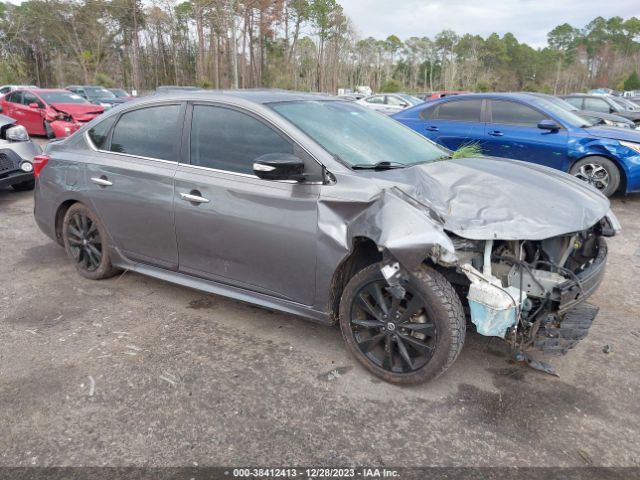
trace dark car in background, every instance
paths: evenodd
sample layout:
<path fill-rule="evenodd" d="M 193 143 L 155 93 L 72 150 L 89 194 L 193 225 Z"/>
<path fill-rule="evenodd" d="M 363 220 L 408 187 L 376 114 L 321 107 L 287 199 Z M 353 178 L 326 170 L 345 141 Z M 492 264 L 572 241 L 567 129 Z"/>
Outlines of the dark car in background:
<path fill-rule="evenodd" d="M 273 91 L 231 91 L 227 92 L 180 92 L 146 97 L 110 111 L 64 141 L 49 143 L 37 162 L 34 217 L 42 231 L 62 245 L 80 275 L 97 281 L 125 269 L 330 324 L 339 322 L 347 348 L 366 369 L 387 381 L 414 384 L 438 377 L 456 360 L 464 342 L 467 310 L 480 334 L 505 338 L 522 352 L 533 338 L 537 344 L 568 350 L 578 339 L 565 337 L 579 323 L 582 339 L 598 310 L 585 302 L 603 280 L 607 255 L 606 237 L 614 235 L 620 227 L 605 197 L 577 179 L 552 169 L 494 158 L 450 159 L 449 152 L 384 115 L 334 97 Z M 528 274 L 544 277 L 544 286 L 524 278 Z"/>
<path fill-rule="evenodd" d="M 640 191 L 640 131 L 604 126 L 593 126 L 583 118 L 540 97 L 524 93 L 465 94 L 446 98 L 405 110 L 392 117 L 445 147 L 455 150 L 466 144 L 478 144 L 484 155 L 514 159 L 543 165 L 567 172 L 589 183 L 609 197 L 619 189 L 627 193 Z"/>
<path fill-rule="evenodd" d="M 579 109 L 614 114 L 628 119 L 634 122 L 636 126 L 640 126 L 640 111 L 635 111 L 629 110 L 615 101 L 612 96 L 604 95 L 573 94 L 560 97 Z"/>
<path fill-rule="evenodd" d="M 543 98 L 548 101 L 560 107 L 573 112 L 581 116 L 590 121 L 594 125 L 606 125 L 624 128 L 636 128 L 636 124 L 632 121 L 626 118 L 617 115 L 594 111 L 585 110 L 581 110 L 565 100 L 556 96 L 548 94 L 533 92 L 526 92 L 527 94 Z"/>
<path fill-rule="evenodd" d="M 30 90 L 16 90 L 0 98 L 0 106 L 5 114 L 15 119 L 18 124 L 24 126 L 30 135 L 44 135 L 50 138 L 64 138 L 75 132 L 85 123 L 89 122 L 104 111 L 103 107 L 92 104 L 78 95 L 63 89 L 34 89 Z"/>
<path fill-rule="evenodd" d="M 28 133 L 24 127 L 16 124 L 14 119 L 4 115 L 0 115 L 0 188 L 10 186 L 14 189 L 20 191 L 33 189 L 34 185 L 34 158 L 41 153 L 40 147 L 30 140 Z"/>
<path fill-rule="evenodd" d="M 119 98 L 113 93 L 101 86 L 89 85 L 73 85 L 65 87 L 66 89 L 79 95 L 87 100 L 91 103 L 102 106 L 106 110 L 120 104 L 125 103 L 128 99 Z"/>

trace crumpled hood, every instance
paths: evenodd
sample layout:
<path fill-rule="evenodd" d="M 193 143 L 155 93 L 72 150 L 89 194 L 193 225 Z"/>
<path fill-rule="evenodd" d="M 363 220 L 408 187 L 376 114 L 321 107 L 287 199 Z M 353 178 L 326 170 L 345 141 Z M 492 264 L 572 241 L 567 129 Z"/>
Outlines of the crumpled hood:
<path fill-rule="evenodd" d="M 556 170 L 534 164 L 497 158 L 469 158 L 437 162 L 383 172 L 375 178 L 393 183 L 402 191 L 425 206 L 444 221 L 444 228 L 462 237 L 472 239 L 539 240 L 586 229 L 592 226 L 605 216 L 610 207 L 608 199 L 593 188 L 572 176 Z"/>
<path fill-rule="evenodd" d="M 585 129 L 585 132 L 596 137 L 640 143 L 640 131 L 632 129 L 626 129 L 614 127 L 602 126 L 595 126 Z"/>
<path fill-rule="evenodd" d="M 88 103 L 52 103 L 51 105 L 54 109 L 67 114 L 80 121 L 87 121 L 104 112 L 104 108 L 103 107 Z"/>

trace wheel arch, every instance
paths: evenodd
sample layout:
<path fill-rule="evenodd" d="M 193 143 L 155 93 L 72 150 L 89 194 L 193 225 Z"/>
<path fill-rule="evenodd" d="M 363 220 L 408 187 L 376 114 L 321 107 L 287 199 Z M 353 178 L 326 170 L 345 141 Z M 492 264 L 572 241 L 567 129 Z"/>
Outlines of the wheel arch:
<path fill-rule="evenodd" d="M 340 300 L 345 287 L 351 278 L 357 273 L 368 266 L 382 260 L 383 255 L 378 246 L 374 241 L 367 237 L 362 237 L 353 238 L 351 251 L 342 261 L 335 270 L 331 282 L 329 305 L 329 311 L 330 319 L 332 324 L 337 322 L 339 315 Z"/>
<path fill-rule="evenodd" d="M 73 205 L 77 203 L 84 203 L 76 199 L 68 199 L 61 203 L 56 210 L 54 218 L 54 232 L 56 241 L 59 245 L 64 246 L 62 235 L 62 226 L 64 217 L 69 208 Z"/>

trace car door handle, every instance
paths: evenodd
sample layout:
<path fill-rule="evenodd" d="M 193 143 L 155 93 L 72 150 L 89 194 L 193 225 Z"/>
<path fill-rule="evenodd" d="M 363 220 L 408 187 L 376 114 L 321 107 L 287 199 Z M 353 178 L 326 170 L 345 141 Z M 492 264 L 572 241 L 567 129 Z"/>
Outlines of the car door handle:
<path fill-rule="evenodd" d="M 439 131 L 439 127 L 435 126 L 428 126 L 427 128 L 426 126 L 426 131 L 436 132 Z"/>
<path fill-rule="evenodd" d="M 503 136 L 503 132 L 495 130 L 487 133 L 492 136 L 498 136 L 496 137 Z"/>
<path fill-rule="evenodd" d="M 208 199 L 201 196 L 200 197 L 200 192 L 196 191 L 193 191 L 189 193 L 180 193 L 180 196 L 183 200 L 188 201 L 192 203 L 209 203 Z"/>
<path fill-rule="evenodd" d="M 113 184 L 112 182 L 107 180 L 106 178 L 100 177 L 92 177 L 91 180 L 94 183 L 101 186 L 112 186 Z"/>

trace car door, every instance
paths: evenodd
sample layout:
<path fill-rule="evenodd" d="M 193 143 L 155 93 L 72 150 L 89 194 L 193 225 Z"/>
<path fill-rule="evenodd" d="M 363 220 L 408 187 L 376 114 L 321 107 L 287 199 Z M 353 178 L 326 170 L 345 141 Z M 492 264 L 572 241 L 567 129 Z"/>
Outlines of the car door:
<path fill-rule="evenodd" d="M 445 101 L 424 110 L 421 114 L 423 121 L 421 126 L 416 130 L 435 142 L 455 151 L 464 145 L 473 144 L 483 145 L 484 140 L 485 126 L 481 119 L 483 99 L 466 99 Z"/>
<path fill-rule="evenodd" d="M 177 269 L 178 260 L 173 211 L 174 187 L 173 181 L 179 154 L 185 104 L 178 102 L 169 102 L 161 105 L 145 106 L 124 112 L 120 115 L 109 117 L 92 128 L 87 134 L 96 151 L 86 162 L 86 176 L 90 198 L 94 208 L 104 223 L 116 246 L 129 259 L 173 270 Z"/>
<path fill-rule="evenodd" d="M 190 110 L 189 133 L 186 137 L 184 150 L 189 158 L 189 164 L 179 164 L 175 179 L 175 203 L 176 233 L 179 249 L 179 270 L 185 273 L 310 305 L 314 302 L 316 258 L 318 182 L 281 182 L 258 179 L 253 173 L 252 165 L 255 159 L 265 154 L 294 154 L 304 159 L 307 166 L 312 170 L 314 161 L 292 141 L 272 125 L 246 111 L 226 106 L 209 104 L 194 104 Z"/>
<path fill-rule="evenodd" d="M 44 103 L 34 94 L 28 91 L 24 91 L 21 104 L 17 107 L 21 109 L 21 115 L 22 123 L 30 134 L 41 135 L 45 133 L 43 121 L 43 115 Z"/>
<path fill-rule="evenodd" d="M 488 103 L 486 133 L 486 137 L 483 149 L 484 153 L 493 156 L 509 158 L 536 163 L 555 168 L 563 168 L 567 155 L 567 131 L 562 127 L 558 130 L 547 130 L 538 128 L 539 122 L 546 119 L 558 123 L 547 114 L 528 105 L 513 101 L 492 99 Z"/>

